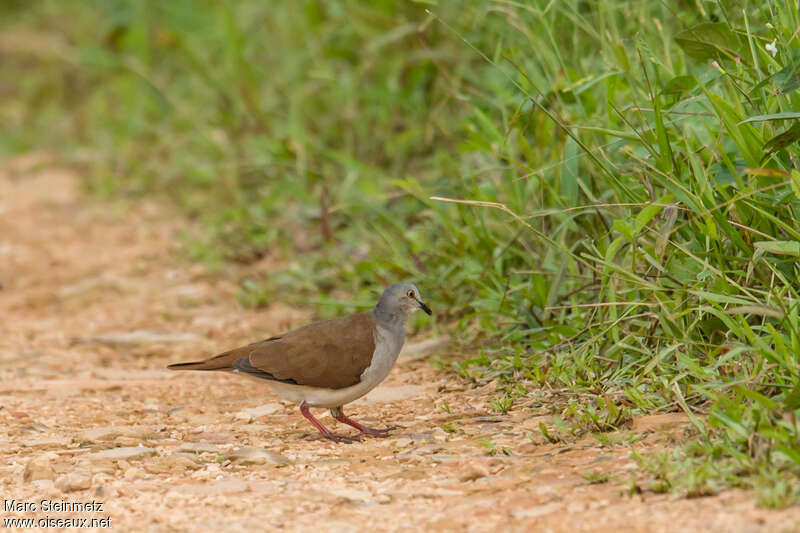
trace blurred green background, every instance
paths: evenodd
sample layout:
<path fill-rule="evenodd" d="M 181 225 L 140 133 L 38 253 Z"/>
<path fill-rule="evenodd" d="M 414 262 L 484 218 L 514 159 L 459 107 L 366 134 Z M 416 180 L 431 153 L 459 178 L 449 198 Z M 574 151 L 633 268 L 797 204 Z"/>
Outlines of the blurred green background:
<path fill-rule="evenodd" d="M 456 332 L 469 359 L 436 363 L 474 381 L 500 380 L 496 409 L 504 412 L 543 382 L 565 394 L 556 406 L 558 434 L 542 429 L 545 438 L 564 440 L 625 426 L 633 414 L 683 410 L 694 420 L 694 437 L 669 454 L 640 459 L 654 480 L 645 488 L 701 495 L 729 486 L 756 487 L 762 505 L 782 506 L 799 499 L 800 445 L 796 420 L 800 403 L 798 283 L 800 183 L 800 55 L 798 2 L 565 0 L 417 2 L 361 1 L 112 1 L 5 1 L 0 9 L 0 155 L 45 149 L 82 173 L 88 193 L 113 198 L 151 195 L 171 200 L 199 229 L 184 237 L 191 258 L 222 268 L 230 262 L 253 264 L 268 256 L 281 266 L 274 272 L 253 271 L 240 281 L 242 303 L 259 307 L 277 299 L 321 309 L 323 317 L 368 306 L 383 285 L 399 279 L 415 280 L 436 311 L 438 324 Z M 442 202 L 432 195 L 471 203 Z M 431 324 L 418 316 L 415 329 Z"/>

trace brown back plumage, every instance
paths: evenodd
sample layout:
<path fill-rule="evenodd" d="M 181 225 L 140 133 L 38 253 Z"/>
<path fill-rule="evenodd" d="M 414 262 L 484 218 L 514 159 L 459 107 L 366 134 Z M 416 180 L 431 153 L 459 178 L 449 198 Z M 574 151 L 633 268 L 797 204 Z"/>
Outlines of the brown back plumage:
<path fill-rule="evenodd" d="M 168 365 L 171 370 L 218 370 L 227 371 L 238 370 L 259 377 L 310 386 L 338 389 L 357 384 L 363 371 L 370 365 L 375 348 L 376 321 L 372 310 L 331 320 L 317 322 L 281 335 L 229 351 L 203 361 Z"/>

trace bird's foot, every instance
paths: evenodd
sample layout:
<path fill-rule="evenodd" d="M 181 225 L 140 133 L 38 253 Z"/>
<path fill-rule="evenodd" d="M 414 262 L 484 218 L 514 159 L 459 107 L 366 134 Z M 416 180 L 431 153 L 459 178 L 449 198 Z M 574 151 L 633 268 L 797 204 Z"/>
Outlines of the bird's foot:
<path fill-rule="evenodd" d="M 397 426 L 393 426 L 380 429 L 368 427 L 346 416 L 340 409 L 330 411 L 337 421 L 351 426 L 357 429 L 360 433 L 380 438 L 389 436 L 391 432 L 397 428 Z"/>
<path fill-rule="evenodd" d="M 392 426 L 385 428 L 373 428 L 361 425 L 360 431 L 364 434 L 380 438 L 384 438 L 390 436 L 392 431 L 398 429 L 398 426 Z"/>
<path fill-rule="evenodd" d="M 352 436 L 334 434 L 329 430 L 318 420 L 310 412 L 308 404 L 304 402 L 300 406 L 300 410 L 304 417 L 319 431 L 319 435 L 315 438 L 323 438 L 331 440 L 335 442 L 346 443 L 358 442 L 362 439 L 360 435 Z"/>
<path fill-rule="evenodd" d="M 325 437 L 335 442 L 342 443 L 346 443 L 361 442 L 361 435 L 354 435 L 356 436 L 332 434 L 325 436 Z"/>

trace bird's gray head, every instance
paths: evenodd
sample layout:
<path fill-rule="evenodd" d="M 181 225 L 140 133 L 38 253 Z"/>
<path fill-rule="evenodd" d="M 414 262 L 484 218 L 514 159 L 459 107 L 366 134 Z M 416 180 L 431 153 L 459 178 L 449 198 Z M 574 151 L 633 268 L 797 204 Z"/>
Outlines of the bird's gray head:
<path fill-rule="evenodd" d="M 375 308 L 375 312 L 379 319 L 386 321 L 395 321 L 400 320 L 405 321 L 409 315 L 419 309 L 425 311 L 428 315 L 432 314 L 431 310 L 423 302 L 420 294 L 416 286 L 410 283 L 396 283 L 387 287 L 381 296 Z"/>

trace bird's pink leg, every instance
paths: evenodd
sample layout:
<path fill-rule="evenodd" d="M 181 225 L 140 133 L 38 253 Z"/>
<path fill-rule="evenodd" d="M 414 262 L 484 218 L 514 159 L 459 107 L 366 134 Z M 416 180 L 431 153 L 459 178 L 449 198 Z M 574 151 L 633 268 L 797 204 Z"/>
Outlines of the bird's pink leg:
<path fill-rule="evenodd" d="M 363 425 L 358 422 L 353 420 L 345 415 L 341 407 L 330 409 L 331 414 L 337 421 L 351 426 L 357 429 L 363 434 L 379 437 L 385 437 L 389 435 L 392 430 L 397 429 L 397 425 L 382 429 L 371 428 Z"/>
<path fill-rule="evenodd" d="M 317 419 L 313 415 L 310 411 L 308 406 L 304 401 L 300 406 L 300 410 L 303 415 L 322 435 L 324 437 L 337 442 L 351 442 L 360 440 L 360 436 L 354 436 L 338 435 L 331 432 Z"/>

